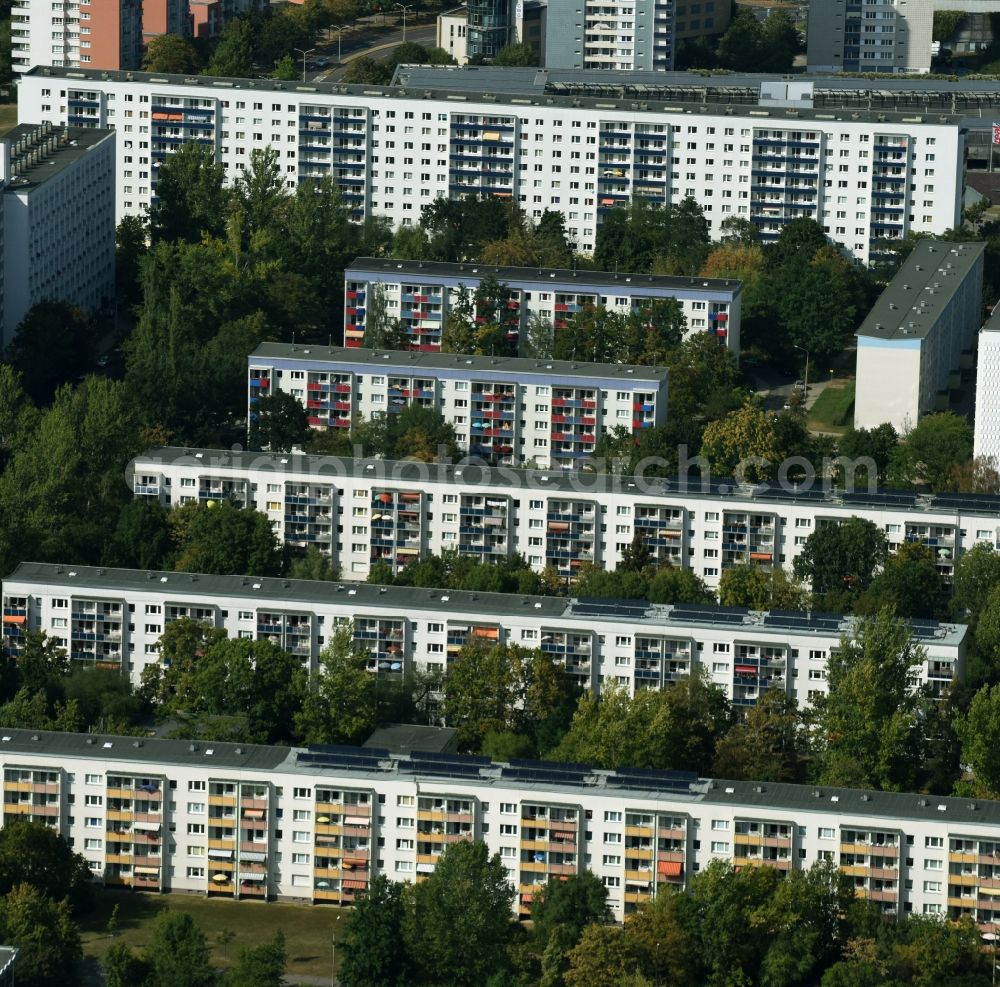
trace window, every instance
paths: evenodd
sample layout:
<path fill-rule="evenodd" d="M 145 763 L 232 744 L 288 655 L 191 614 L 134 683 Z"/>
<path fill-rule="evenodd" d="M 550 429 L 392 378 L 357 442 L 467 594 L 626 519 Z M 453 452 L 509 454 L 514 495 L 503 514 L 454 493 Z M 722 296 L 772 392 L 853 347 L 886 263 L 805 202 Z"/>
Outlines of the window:
<path fill-rule="evenodd" d="M 311 837 L 309 831 L 293 831 L 293 842 L 298 843 L 307 843 L 311 842 Z"/>
<path fill-rule="evenodd" d="M 603 835 L 603 842 L 606 844 L 622 844 L 622 834 L 617 832 L 605 832 Z"/>
<path fill-rule="evenodd" d="M 516 836 L 518 831 L 517 825 L 513 824 L 504 823 L 500 825 L 500 835 L 505 836 Z"/>
<path fill-rule="evenodd" d="M 311 798 L 312 794 L 311 788 L 301 788 L 297 787 L 293 789 L 293 797 L 297 799 L 307 799 Z"/>
<path fill-rule="evenodd" d="M 923 889 L 925 893 L 941 893 L 942 889 L 942 881 L 923 881 Z"/>
<path fill-rule="evenodd" d="M 620 822 L 622 818 L 622 813 L 619 811 L 604 811 L 604 822 Z"/>
<path fill-rule="evenodd" d="M 935 837 L 929 836 L 925 838 L 925 848 L 943 848 L 944 844 L 944 841 L 943 837 Z"/>
<path fill-rule="evenodd" d="M 729 831 L 730 826 L 729 820 L 723 820 L 712 820 L 711 827 L 712 831 Z"/>
<path fill-rule="evenodd" d="M 204 823 L 189 823 L 187 826 L 187 831 L 188 835 L 204 835 L 206 828 Z"/>
<path fill-rule="evenodd" d="M 397 806 L 413 806 L 415 803 L 415 797 L 412 795 L 397 795 Z"/>
<path fill-rule="evenodd" d="M 102 824 L 102 820 L 98 817 L 87 817 L 85 824 L 87 828 L 101 828 Z"/>
<path fill-rule="evenodd" d="M 186 874 L 187 878 L 192 879 L 203 878 L 205 875 L 205 871 L 203 867 L 197 866 L 190 866 L 186 868 Z"/>
<path fill-rule="evenodd" d="M 202 857 L 206 856 L 206 849 L 204 846 L 194 845 L 187 845 L 187 855 L 193 857 Z"/>
<path fill-rule="evenodd" d="M 311 818 L 311 811 L 307 810 L 296 809 L 293 813 L 293 821 L 309 821 Z"/>
<path fill-rule="evenodd" d="M 101 807 L 103 804 L 103 797 L 99 795 L 91 795 L 87 794 L 85 798 L 85 805 L 89 807 Z"/>
<path fill-rule="evenodd" d="M 411 817 L 397 817 L 396 822 L 397 828 L 414 828 L 414 819 Z"/>
<path fill-rule="evenodd" d="M 820 827 L 818 833 L 819 839 L 835 839 L 835 830 L 831 827 Z"/>
<path fill-rule="evenodd" d="M 189 802 L 187 805 L 187 812 L 190 814 L 205 814 L 205 804 L 198 802 Z"/>
<path fill-rule="evenodd" d="M 712 841 L 711 846 L 711 852 L 714 853 L 725 854 L 729 853 L 729 843 L 721 841 Z"/>
<path fill-rule="evenodd" d="M 518 854 L 518 850 L 516 847 L 502 846 L 500 849 L 500 857 L 508 859 L 516 859 Z"/>
<path fill-rule="evenodd" d="M 101 784 L 101 775 L 97 774 L 86 774 L 86 784 Z"/>
<path fill-rule="evenodd" d="M 206 782 L 202 780 L 200 781 L 188 781 L 188 792 L 204 792 L 206 789 Z"/>
<path fill-rule="evenodd" d="M 933 858 L 924 860 L 924 869 L 938 871 L 943 869 L 943 864 L 942 859 Z"/>
<path fill-rule="evenodd" d="M 500 814 L 516 814 L 517 810 L 517 803 L 500 803 Z"/>
<path fill-rule="evenodd" d="M 85 850 L 100 850 L 103 846 L 103 840 L 96 838 L 89 838 L 85 840 Z"/>
<path fill-rule="evenodd" d="M 603 855 L 603 866 L 620 866 L 622 860 L 621 856 L 612 854 Z"/>

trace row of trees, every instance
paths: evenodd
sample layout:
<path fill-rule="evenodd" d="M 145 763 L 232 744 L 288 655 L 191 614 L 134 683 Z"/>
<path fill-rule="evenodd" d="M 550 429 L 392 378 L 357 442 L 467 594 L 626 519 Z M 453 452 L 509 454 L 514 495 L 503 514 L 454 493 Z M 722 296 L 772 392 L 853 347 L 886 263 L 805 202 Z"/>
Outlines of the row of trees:
<path fill-rule="evenodd" d="M 653 987 L 730 987 L 734 984 L 758 984 L 773 987 L 887 987 L 983 987 L 990 982 L 990 958 L 980 947 L 978 930 L 969 918 L 951 924 L 936 918 L 906 916 L 890 923 L 882 918 L 876 906 L 855 897 L 852 882 L 829 861 L 783 875 L 769 867 L 736 869 L 720 860 L 690 878 L 684 891 L 661 890 L 655 899 L 641 905 L 623 926 L 613 924 L 603 883 L 589 871 L 541 886 L 533 898 L 530 930 L 511 921 L 510 910 L 515 894 L 499 856 L 489 857 L 484 843 L 458 843 L 447 849 L 426 881 L 415 886 L 394 884 L 380 875 L 347 919 L 340 979 L 347 987 L 383 987 L 396 984 L 507 987 Z"/>
<path fill-rule="evenodd" d="M 766 19 L 762 23 L 752 8 L 736 6 L 734 16 L 727 30 L 718 38 L 706 35 L 683 41 L 679 44 L 675 61 L 676 69 L 721 69 L 739 72 L 759 72 L 788 73 L 792 71 L 796 55 L 804 51 L 803 39 L 790 13 L 782 8 L 770 8 Z"/>

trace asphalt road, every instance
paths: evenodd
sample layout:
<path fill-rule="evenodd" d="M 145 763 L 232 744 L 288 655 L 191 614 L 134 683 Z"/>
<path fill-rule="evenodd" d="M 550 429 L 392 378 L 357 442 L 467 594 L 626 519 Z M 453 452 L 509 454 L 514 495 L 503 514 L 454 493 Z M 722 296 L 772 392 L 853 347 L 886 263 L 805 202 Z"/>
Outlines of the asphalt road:
<path fill-rule="evenodd" d="M 357 29 L 343 32 L 340 50 L 342 64 L 337 65 L 338 47 L 336 31 L 331 31 L 332 41 L 317 42 L 315 53 L 307 64 L 306 80 L 311 81 L 339 81 L 351 60 L 367 55 L 377 60 L 386 60 L 394 48 L 403 43 L 402 25 L 390 25 L 387 29 L 381 25 L 371 26 L 366 23 Z M 407 23 L 406 40 L 430 48 L 436 41 L 436 25 L 432 22 L 421 24 Z M 330 64 L 326 67 L 317 66 L 315 61 L 324 57 Z"/>

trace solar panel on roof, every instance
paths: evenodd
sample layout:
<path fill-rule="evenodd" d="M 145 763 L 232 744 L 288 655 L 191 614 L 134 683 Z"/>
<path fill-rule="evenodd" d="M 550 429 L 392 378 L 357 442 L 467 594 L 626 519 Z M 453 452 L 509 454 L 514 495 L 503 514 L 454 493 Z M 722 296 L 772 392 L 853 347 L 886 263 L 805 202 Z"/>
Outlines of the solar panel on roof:
<path fill-rule="evenodd" d="M 706 605 L 687 603 L 674 604 L 671 610 L 671 619 L 697 621 L 709 621 L 719 623 L 735 624 L 743 622 L 747 613 L 745 608 Z"/>
<path fill-rule="evenodd" d="M 914 505 L 917 497 L 913 494 L 901 491 L 897 492 L 891 491 L 882 491 L 874 493 L 858 492 L 846 492 L 841 495 L 845 503 L 880 505 Z"/>
<path fill-rule="evenodd" d="M 593 772 L 593 766 L 568 762 L 543 761 L 528 759 L 511 758 L 508 763 L 514 768 L 569 771 L 588 774 Z"/>
<path fill-rule="evenodd" d="M 349 745 L 325 744 L 314 744 L 307 748 L 310 753 L 337 753 L 352 756 L 374 756 L 387 757 L 391 754 L 387 748 L 365 747 L 360 747 Z"/>
<path fill-rule="evenodd" d="M 413 751 L 410 755 L 411 759 L 423 762 L 430 761 L 451 764 L 474 764 L 478 766 L 487 766 L 492 763 L 490 758 L 472 755 L 462 755 L 444 752 Z"/>

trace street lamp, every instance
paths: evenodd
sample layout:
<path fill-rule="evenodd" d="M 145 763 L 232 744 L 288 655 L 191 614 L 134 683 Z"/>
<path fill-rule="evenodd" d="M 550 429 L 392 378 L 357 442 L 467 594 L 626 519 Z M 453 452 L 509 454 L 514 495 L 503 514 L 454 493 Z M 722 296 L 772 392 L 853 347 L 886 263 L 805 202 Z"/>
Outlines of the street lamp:
<path fill-rule="evenodd" d="M 307 56 L 314 53 L 316 49 L 311 49 L 305 50 L 294 48 L 293 50 L 301 54 L 302 56 L 303 68 L 302 81 L 306 82 L 306 72 Z"/>
<path fill-rule="evenodd" d="M 402 38 L 402 42 L 406 44 L 406 16 L 408 11 L 414 9 L 414 5 L 404 5 L 396 2 L 395 7 L 402 11 L 403 25 Z"/>
<path fill-rule="evenodd" d="M 339 25 L 333 25 L 337 31 L 338 35 L 338 64 L 342 64 L 341 44 L 342 32 L 345 30 L 350 30 L 353 26 L 349 24 L 343 24 Z"/>
<path fill-rule="evenodd" d="M 793 348 L 800 350 L 806 354 L 806 362 L 804 380 L 804 388 L 805 396 L 808 397 L 809 369 L 809 365 L 810 355 L 809 350 L 804 347 L 794 344 L 793 343 Z"/>

